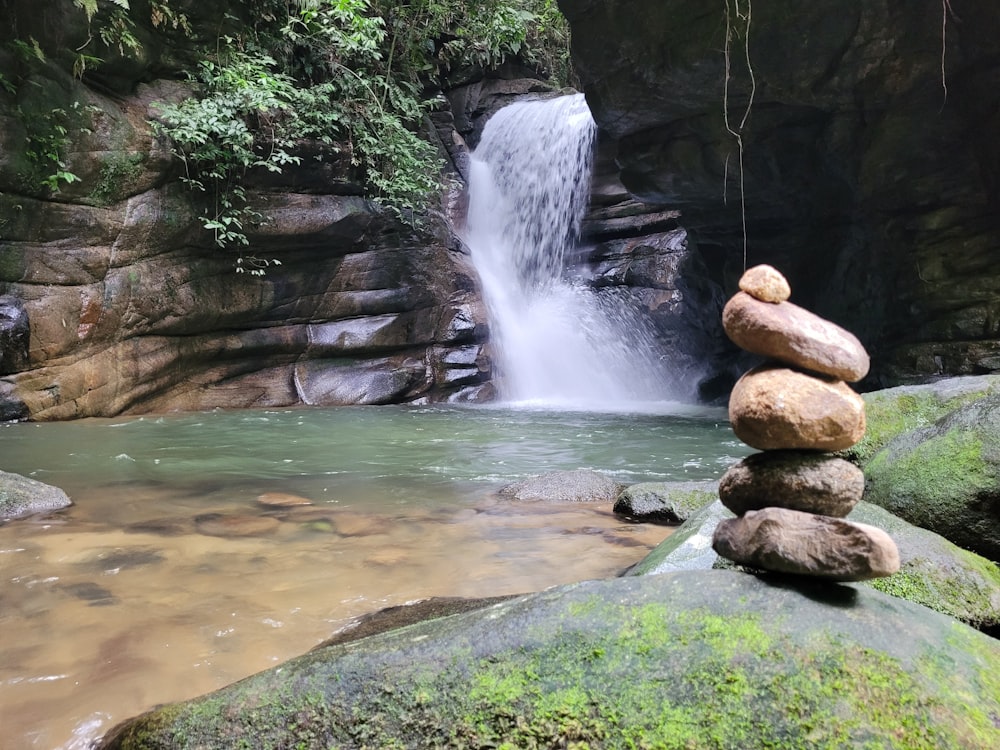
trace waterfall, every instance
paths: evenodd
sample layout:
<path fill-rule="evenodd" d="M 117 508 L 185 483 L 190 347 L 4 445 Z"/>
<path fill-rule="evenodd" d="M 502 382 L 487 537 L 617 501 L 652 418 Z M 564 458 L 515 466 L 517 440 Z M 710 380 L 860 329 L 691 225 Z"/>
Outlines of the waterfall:
<path fill-rule="evenodd" d="M 470 164 L 469 205 L 466 240 L 482 284 L 489 315 L 500 396 L 507 401 L 586 409 L 627 408 L 633 403 L 663 400 L 668 397 L 664 368 L 650 324 L 625 294 L 590 288 L 582 278 L 572 278 L 564 263 L 578 241 L 581 221 L 588 207 L 596 127 L 582 94 L 539 101 L 518 102 L 501 109 L 488 121 Z"/>

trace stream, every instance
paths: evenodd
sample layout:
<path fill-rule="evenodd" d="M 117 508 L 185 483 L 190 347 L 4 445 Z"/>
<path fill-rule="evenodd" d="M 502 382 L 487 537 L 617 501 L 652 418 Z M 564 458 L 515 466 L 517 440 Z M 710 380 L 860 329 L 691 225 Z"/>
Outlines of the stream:
<path fill-rule="evenodd" d="M 478 597 L 534 591 L 562 583 L 620 574 L 670 533 L 667 527 L 626 523 L 603 504 L 515 504 L 498 498 L 496 490 L 511 481 L 558 469 L 591 468 L 628 482 L 715 479 L 747 449 L 733 437 L 722 410 L 665 403 L 645 406 L 645 413 L 595 413 L 490 407 L 357 407 L 235 411 L 0 425 L 0 468 L 62 487 L 75 503 L 60 513 L 0 525 L 0 729 L 5 748 L 84 749 L 113 725 L 156 704 L 194 697 L 303 653 L 362 614 L 430 596 Z M 261 502 L 307 502 L 311 505 L 264 506 Z"/>

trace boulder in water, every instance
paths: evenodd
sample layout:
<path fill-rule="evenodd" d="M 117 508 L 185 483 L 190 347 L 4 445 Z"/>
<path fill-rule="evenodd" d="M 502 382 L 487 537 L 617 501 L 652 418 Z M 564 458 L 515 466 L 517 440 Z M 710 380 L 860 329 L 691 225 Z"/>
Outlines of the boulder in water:
<path fill-rule="evenodd" d="M 683 523 L 696 511 L 713 501 L 718 490 L 718 481 L 706 481 L 704 482 L 647 482 L 634 484 L 624 489 L 615 502 L 613 512 L 632 521 L 670 525 L 678 525 Z"/>
<path fill-rule="evenodd" d="M 587 469 L 578 469 L 567 471 L 556 471 L 536 476 L 504 486 L 500 491 L 500 496 L 519 502 L 594 502 L 613 503 L 621 491 L 623 486 L 606 475 Z"/>
<path fill-rule="evenodd" d="M 71 506 L 72 502 L 63 490 L 36 480 L 17 474 L 0 471 L 0 522 L 58 510 Z"/>

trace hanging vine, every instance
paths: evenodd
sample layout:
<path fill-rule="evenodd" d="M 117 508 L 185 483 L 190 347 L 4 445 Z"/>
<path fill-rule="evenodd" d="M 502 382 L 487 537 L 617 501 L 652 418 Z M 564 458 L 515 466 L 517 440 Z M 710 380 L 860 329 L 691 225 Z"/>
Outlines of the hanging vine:
<path fill-rule="evenodd" d="M 747 230 L 744 175 L 744 147 L 742 134 L 752 108 L 756 89 L 756 81 L 750 56 L 749 41 L 752 16 L 752 0 L 745 0 L 745 5 L 741 5 L 740 0 L 726 0 L 726 27 L 724 51 L 725 67 L 723 113 L 726 131 L 735 139 L 738 151 L 740 196 L 743 250 L 743 266 L 745 271 L 747 264 Z M 731 78 L 731 56 L 733 41 L 742 36 L 742 52 L 745 59 L 750 81 L 750 91 L 739 124 L 734 127 L 730 118 L 729 103 L 729 89 Z M 724 184 L 728 184 L 728 155 L 727 157 Z"/>

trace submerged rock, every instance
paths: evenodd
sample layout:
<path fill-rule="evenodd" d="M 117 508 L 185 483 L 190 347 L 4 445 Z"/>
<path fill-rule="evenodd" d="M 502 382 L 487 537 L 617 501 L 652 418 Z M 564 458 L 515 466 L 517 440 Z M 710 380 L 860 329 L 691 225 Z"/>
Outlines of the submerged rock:
<path fill-rule="evenodd" d="M 315 651 L 197 700 L 162 707 L 111 730 L 99 748 L 231 748 L 246 743 L 256 747 L 424 748 L 431 747 L 683 747 L 850 746 L 991 748 L 1000 743 L 1000 643 L 935 612 L 864 588 L 769 581 L 721 570 L 583 582 Z"/>
<path fill-rule="evenodd" d="M 36 480 L 17 474 L 0 471 L 0 522 L 12 519 L 59 510 L 71 506 L 72 502 L 63 490 Z"/>
<path fill-rule="evenodd" d="M 501 496 L 519 502 L 614 502 L 622 489 L 622 485 L 605 475 L 589 469 L 579 469 L 568 471 L 556 471 L 536 476 L 504 486 L 499 491 Z"/>
<path fill-rule="evenodd" d="M 195 527 L 198 533 L 210 536 L 225 537 L 244 537 L 268 535 L 277 530 L 281 522 L 276 518 L 270 516 L 243 514 L 231 514 L 207 513 L 195 517 Z"/>

